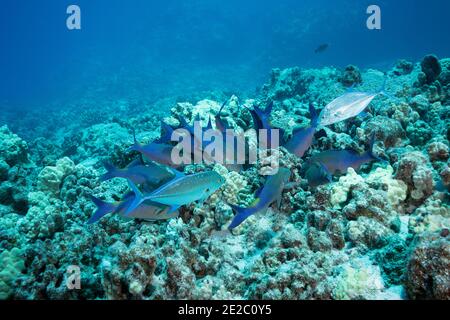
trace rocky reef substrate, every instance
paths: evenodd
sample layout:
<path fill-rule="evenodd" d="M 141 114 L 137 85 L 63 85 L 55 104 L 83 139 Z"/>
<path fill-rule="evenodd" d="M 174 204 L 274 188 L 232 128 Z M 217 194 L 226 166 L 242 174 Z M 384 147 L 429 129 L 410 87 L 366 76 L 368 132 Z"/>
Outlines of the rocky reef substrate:
<path fill-rule="evenodd" d="M 280 210 L 274 209 L 250 218 L 235 231 L 235 235 L 224 238 L 213 237 L 214 232 L 225 228 L 234 215 L 227 203 L 245 206 L 252 202 L 254 192 L 264 181 L 255 168 L 237 173 L 218 165 L 214 168 L 226 178 L 226 184 L 202 206 L 191 205 L 182 209 L 178 218 L 152 223 L 109 216 L 92 226 L 86 223 L 96 207 L 89 198 L 91 194 L 112 202 L 117 201 L 127 190 L 126 181 L 118 179 L 101 183 L 98 178 L 104 171 L 101 161 L 108 160 L 119 166 L 127 164 L 135 155 L 126 151 L 133 142 L 132 129 L 136 130 L 142 142 L 159 137 L 161 119 L 176 125 L 180 115 L 192 120 L 197 113 L 204 120 L 218 112 L 222 101 L 207 100 L 172 104 L 172 108 L 150 108 L 129 118 L 110 116 L 104 118 L 104 110 L 91 110 L 88 118 L 102 121 L 77 128 L 77 121 L 68 129 L 60 128 L 53 137 L 34 137 L 25 141 L 6 126 L 0 126 L 0 299 L 434 299 L 450 299 L 450 214 L 448 196 L 450 181 L 449 145 L 450 129 L 450 60 L 428 56 L 416 64 L 401 60 L 387 75 L 387 90 L 396 100 L 379 97 L 372 102 L 367 114 L 318 130 L 313 146 L 302 160 L 283 151 L 283 163 L 288 166 L 299 185 L 284 193 Z M 222 115 L 230 127 L 246 129 L 251 126 L 250 108 L 256 103 L 265 104 L 271 99 L 275 104 L 271 122 L 278 127 L 291 129 L 308 125 L 308 103 L 313 102 L 319 109 L 354 85 L 366 91 L 379 89 L 386 75 L 379 71 L 350 66 L 344 69 L 330 68 L 303 70 L 299 68 L 274 69 L 269 80 L 253 98 L 230 96 Z M 376 152 L 387 160 L 366 165 L 357 171 L 350 169 L 331 183 L 311 191 L 303 175 L 304 164 L 312 154 L 329 149 L 351 149 L 362 152 L 373 133 L 377 139 Z M 68 266 L 79 266 L 81 273 L 81 290 L 67 288 Z M 186 167 L 187 173 L 204 170 L 202 164 Z M 127 111 L 134 106 L 125 104 Z"/>

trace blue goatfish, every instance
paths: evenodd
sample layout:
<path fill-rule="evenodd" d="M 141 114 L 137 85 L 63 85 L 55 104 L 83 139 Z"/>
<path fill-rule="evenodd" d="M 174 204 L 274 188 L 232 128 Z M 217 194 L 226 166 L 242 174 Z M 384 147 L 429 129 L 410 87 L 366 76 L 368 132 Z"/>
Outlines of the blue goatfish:
<path fill-rule="evenodd" d="M 228 227 L 228 230 L 231 231 L 238 226 L 249 217 L 259 212 L 264 211 L 273 203 L 276 201 L 278 207 L 280 206 L 281 198 L 282 191 L 287 187 L 290 176 L 290 170 L 286 168 L 279 168 L 278 172 L 274 175 L 268 177 L 263 187 L 258 190 L 255 195 L 256 199 L 256 203 L 252 207 L 244 208 L 233 205 L 229 206 L 237 213 Z"/>
<path fill-rule="evenodd" d="M 339 173 L 344 173 L 351 167 L 357 170 L 362 164 L 377 160 L 384 161 L 373 153 L 374 137 L 373 134 L 370 144 L 370 149 L 362 154 L 360 154 L 352 150 L 328 150 L 313 156 L 309 161 L 309 166 L 306 172 L 306 177 L 311 187 L 314 187 L 332 181 L 332 175 Z"/>
<path fill-rule="evenodd" d="M 174 179 L 164 184 L 155 190 L 149 193 L 144 195 L 131 180 L 128 184 L 136 196 L 133 202 L 126 211 L 126 215 L 134 210 L 142 203 L 148 200 L 169 206 L 171 207 L 169 212 L 173 212 L 181 206 L 189 204 L 196 201 L 203 201 L 220 188 L 225 183 L 225 179 L 221 175 L 214 171 L 203 172 L 190 175 L 185 175 L 182 173 L 174 170 L 176 175 Z"/>
<path fill-rule="evenodd" d="M 309 127 L 293 131 L 291 139 L 286 142 L 283 146 L 290 152 L 296 155 L 301 158 L 310 147 L 313 141 L 314 136 L 318 123 L 318 116 L 314 106 L 310 103 L 309 110 L 311 118 L 311 123 Z"/>
<path fill-rule="evenodd" d="M 159 185 L 164 181 L 173 177 L 174 175 L 172 171 L 153 162 L 149 162 L 148 164 L 143 164 L 140 159 L 138 159 L 129 164 L 125 169 L 119 169 L 115 167 L 109 163 L 103 163 L 107 171 L 100 179 L 103 181 L 109 180 L 113 178 L 123 178 L 128 179 L 132 181 L 136 184 L 141 184 L 148 183 L 154 185 Z"/>
<path fill-rule="evenodd" d="M 385 86 L 386 80 L 385 80 L 381 89 L 377 92 L 359 92 L 351 90 L 339 97 L 335 99 L 327 105 L 324 108 L 321 112 L 319 118 L 319 125 L 324 126 L 330 125 L 356 116 L 364 111 L 374 98 L 381 94 L 389 96 L 385 91 Z"/>
<path fill-rule="evenodd" d="M 150 201 L 146 201 L 133 210 L 126 214 L 127 210 L 134 200 L 135 195 L 131 192 L 124 196 L 121 202 L 113 204 L 105 202 L 95 197 L 91 196 L 91 199 L 97 207 L 96 211 L 88 221 L 88 225 L 96 222 L 108 213 L 116 213 L 123 217 L 128 218 L 143 219 L 147 221 L 165 220 L 178 216 L 178 211 L 169 212 L 170 207 L 166 206 Z"/>

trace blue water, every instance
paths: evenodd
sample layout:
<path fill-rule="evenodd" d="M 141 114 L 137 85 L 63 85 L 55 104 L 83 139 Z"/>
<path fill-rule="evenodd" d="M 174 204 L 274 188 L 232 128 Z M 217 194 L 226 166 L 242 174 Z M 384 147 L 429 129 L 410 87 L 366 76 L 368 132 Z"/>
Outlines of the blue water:
<path fill-rule="evenodd" d="M 396 59 L 405 58 L 416 61 L 429 52 L 445 57 L 450 53 L 449 28 L 450 1 L 446 0 L 392 0 L 388 1 L 342 0 L 283 0 L 273 1 L 251 0 L 167 0 L 163 1 L 149 0 L 47 0 L 43 1 L 21 0 L 3 0 L 0 5 L 0 41 L 1 45 L 0 74 L 0 106 L 43 107 L 55 101 L 69 101 L 99 87 L 98 94 L 120 98 L 132 95 L 155 99 L 169 95 L 181 95 L 202 90 L 219 90 L 235 92 L 254 90 L 266 80 L 271 68 L 291 66 L 310 67 L 331 65 L 338 66 L 353 64 L 363 67 L 388 68 Z M 374 2 L 382 8 L 382 31 L 371 31 L 366 28 L 366 7 Z M 82 30 L 70 31 L 66 28 L 66 7 L 71 4 L 79 4 L 82 14 Z M 329 49 L 319 55 L 314 53 L 315 48 L 323 43 L 329 43 Z"/>

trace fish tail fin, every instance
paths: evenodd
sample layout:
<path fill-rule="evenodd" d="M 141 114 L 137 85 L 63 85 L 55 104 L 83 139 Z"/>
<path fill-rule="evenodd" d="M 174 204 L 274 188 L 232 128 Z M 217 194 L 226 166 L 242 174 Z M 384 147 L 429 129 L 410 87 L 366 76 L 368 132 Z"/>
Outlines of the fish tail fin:
<path fill-rule="evenodd" d="M 133 133 L 133 145 L 129 147 L 128 151 L 139 151 L 141 149 L 141 145 L 139 143 L 136 138 L 136 132 L 134 128 L 132 129 Z"/>
<path fill-rule="evenodd" d="M 157 143 L 167 143 L 171 142 L 173 131 L 174 131 L 172 127 L 164 122 L 165 121 L 161 121 L 161 131 L 160 138 L 154 141 Z"/>
<path fill-rule="evenodd" d="M 264 111 L 265 115 L 268 117 L 269 117 L 273 109 L 273 101 L 270 101 L 268 105 L 266 107 Z"/>
<path fill-rule="evenodd" d="M 97 206 L 97 210 L 95 212 L 88 221 L 88 225 L 96 222 L 100 219 L 107 214 L 115 211 L 117 207 L 113 204 L 108 203 L 101 200 L 91 195 L 90 197 L 92 201 Z"/>
<path fill-rule="evenodd" d="M 386 91 L 387 76 L 384 77 L 383 83 L 381 87 L 378 92 L 378 94 L 383 95 L 388 98 L 396 102 L 397 103 L 401 102 L 399 101 L 401 100 L 396 97 L 395 97 L 390 93 Z"/>
<path fill-rule="evenodd" d="M 235 216 L 232 221 L 228 227 L 228 229 L 230 232 L 235 228 L 239 226 L 245 220 L 256 212 L 254 208 L 250 207 L 251 208 L 245 208 L 234 205 L 228 204 L 232 209 L 235 214 Z"/>
<path fill-rule="evenodd" d="M 262 109 L 255 105 L 254 107 L 254 111 L 258 117 L 262 120 L 268 120 L 270 117 L 271 113 L 273 109 L 273 101 L 270 101 L 266 107 L 264 108 L 266 109 Z"/>
<path fill-rule="evenodd" d="M 319 116 L 317 112 L 317 111 L 312 103 L 310 103 L 309 106 L 309 110 L 311 118 L 311 126 L 313 127 L 317 127 L 319 123 Z"/>
<path fill-rule="evenodd" d="M 103 165 L 107 171 L 105 174 L 100 177 L 101 182 L 102 181 L 106 181 L 116 177 L 117 171 L 118 171 L 116 167 L 115 167 L 109 162 L 104 161 Z"/>
<path fill-rule="evenodd" d="M 127 209 L 124 215 L 126 216 L 130 213 L 134 211 L 143 201 L 143 195 L 136 185 L 130 180 L 128 178 L 128 183 L 129 187 L 132 191 L 134 194 L 134 198 L 132 202 Z"/>

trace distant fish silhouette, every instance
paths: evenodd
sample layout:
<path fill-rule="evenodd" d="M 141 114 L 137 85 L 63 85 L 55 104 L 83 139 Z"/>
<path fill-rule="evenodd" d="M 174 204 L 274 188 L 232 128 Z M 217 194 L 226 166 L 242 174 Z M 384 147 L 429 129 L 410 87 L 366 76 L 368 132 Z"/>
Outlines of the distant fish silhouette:
<path fill-rule="evenodd" d="M 322 44 L 315 49 L 315 53 L 318 54 L 316 53 L 321 53 L 327 50 L 329 46 L 329 45 L 325 43 L 326 44 Z"/>

